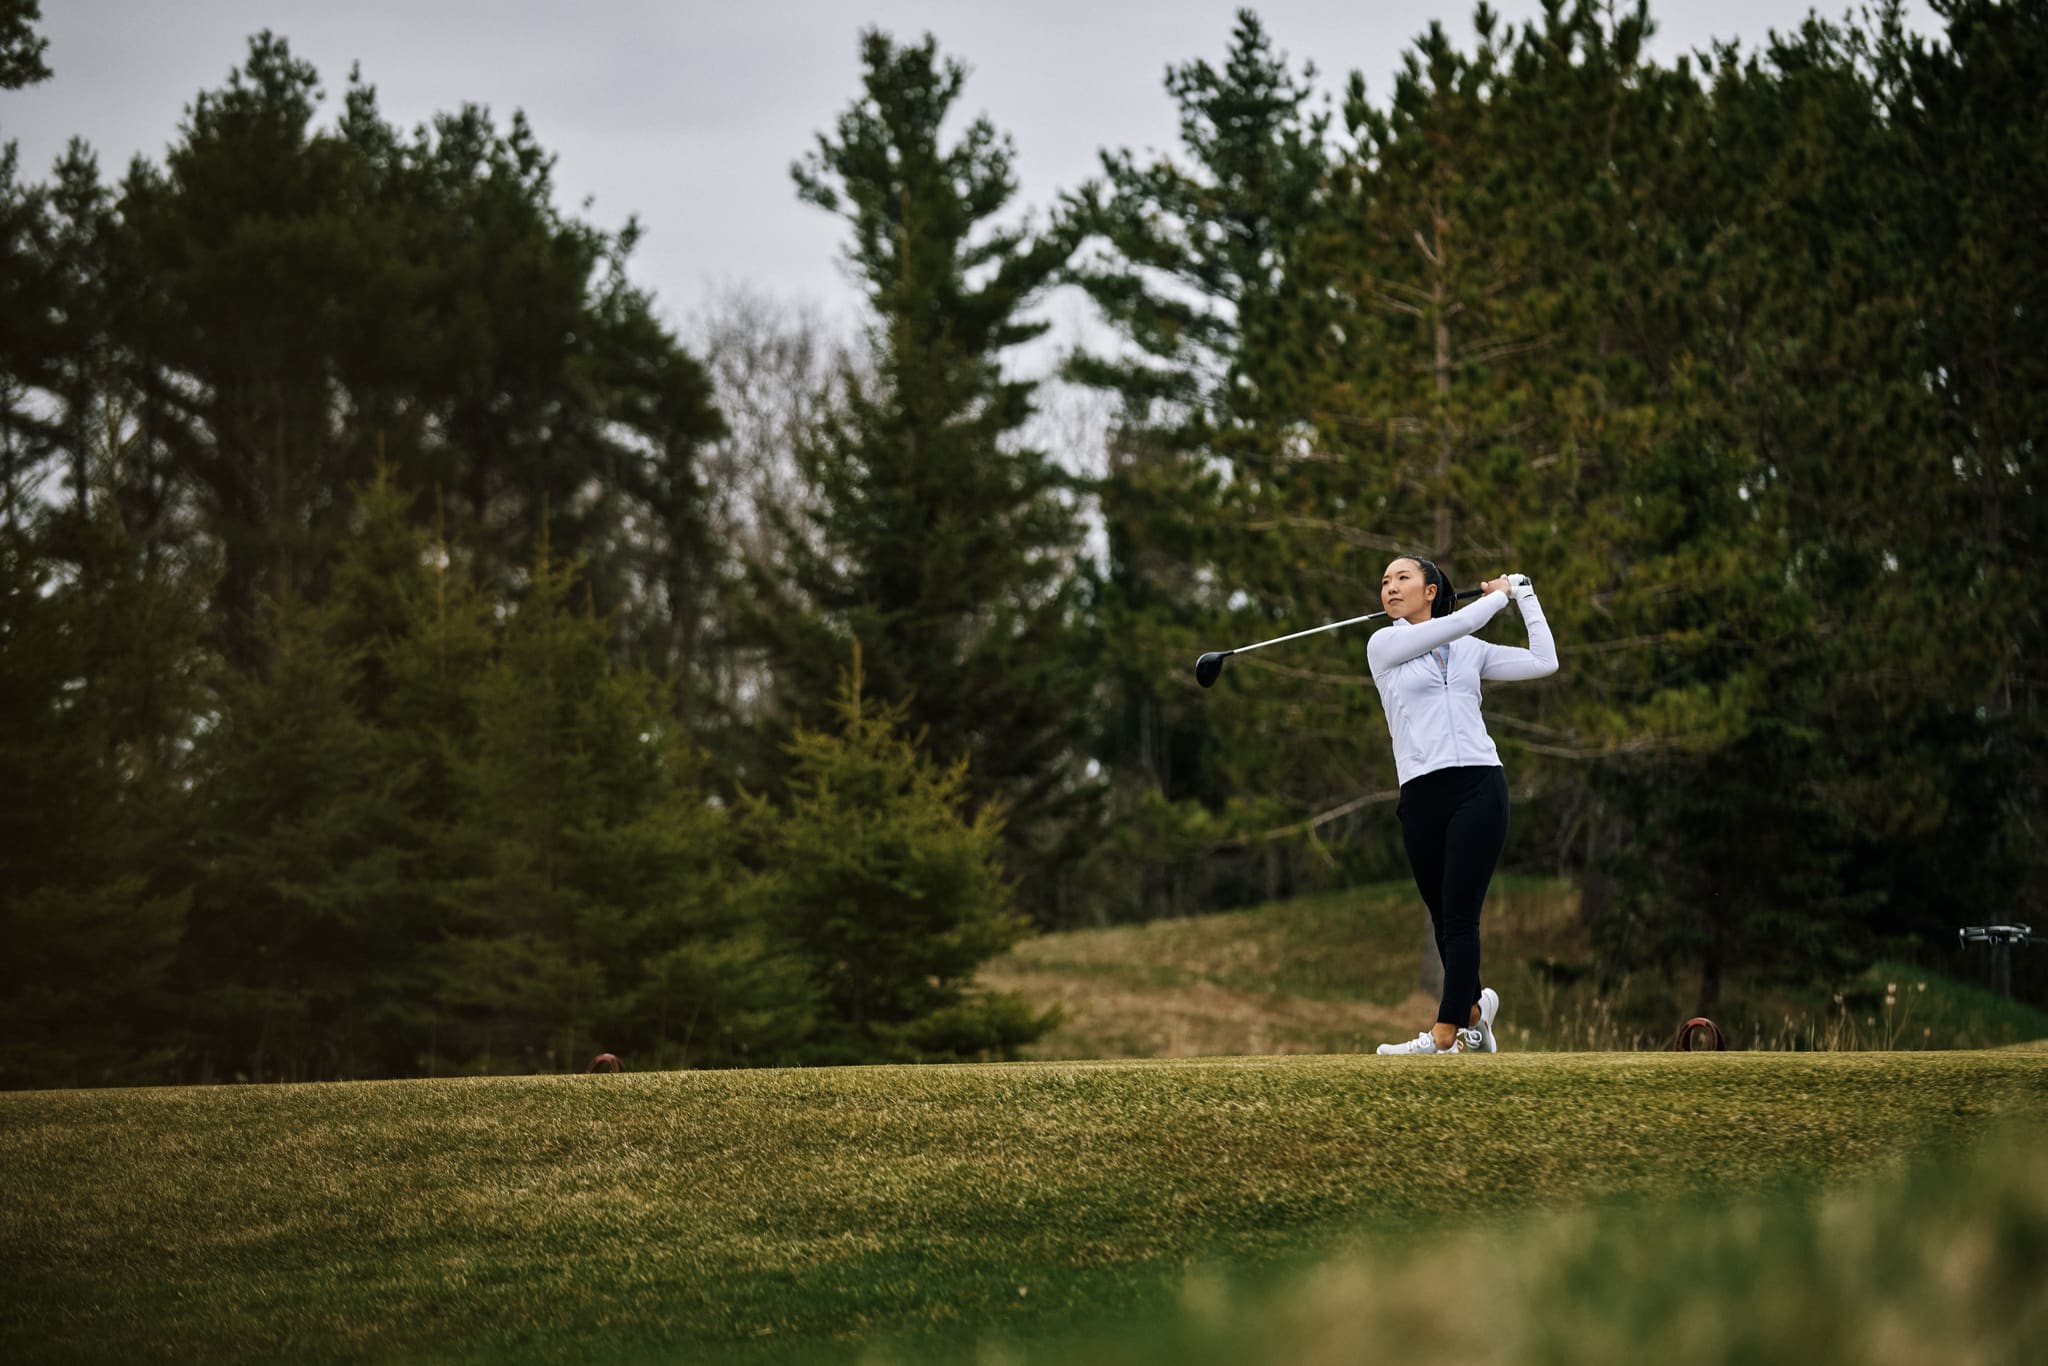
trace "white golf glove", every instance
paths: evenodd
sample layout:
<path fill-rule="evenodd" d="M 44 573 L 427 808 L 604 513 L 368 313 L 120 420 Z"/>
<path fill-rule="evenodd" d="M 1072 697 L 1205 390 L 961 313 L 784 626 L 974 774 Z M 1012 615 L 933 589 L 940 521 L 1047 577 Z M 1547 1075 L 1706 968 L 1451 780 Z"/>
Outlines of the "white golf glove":
<path fill-rule="evenodd" d="M 1525 597 L 1532 596 L 1534 591 L 1528 576 L 1518 573 L 1505 575 L 1510 585 L 1510 594 L 1511 598 L 1518 601 Z"/>

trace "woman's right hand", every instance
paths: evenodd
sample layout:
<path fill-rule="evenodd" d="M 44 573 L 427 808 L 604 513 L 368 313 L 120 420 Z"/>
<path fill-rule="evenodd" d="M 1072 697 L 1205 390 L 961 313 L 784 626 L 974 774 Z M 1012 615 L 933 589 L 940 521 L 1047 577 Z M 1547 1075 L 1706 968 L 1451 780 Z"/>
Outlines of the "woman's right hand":
<path fill-rule="evenodd" d="M 1506 575 L 1483 582 L 1480 586 L 1482 593 L 1498 592 L 1512 596 L 1512 585 Z"/>

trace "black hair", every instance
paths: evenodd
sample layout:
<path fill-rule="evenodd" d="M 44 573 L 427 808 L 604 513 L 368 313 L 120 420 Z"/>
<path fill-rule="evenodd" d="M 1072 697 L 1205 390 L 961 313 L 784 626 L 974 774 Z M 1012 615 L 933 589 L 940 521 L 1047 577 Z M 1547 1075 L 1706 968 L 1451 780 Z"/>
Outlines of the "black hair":
<path fill-rule="evenodd" d="M 1437 593 L 1432 605 L 1432 618 L 1449 616 L 1455 608 L 1454 595 L 1447 578 L 1434 562 L 1420 555 L 1411 555 L 1406 557 L 1415 561 L 1421 569 L 1426 583 L 1437 587 Z"/>

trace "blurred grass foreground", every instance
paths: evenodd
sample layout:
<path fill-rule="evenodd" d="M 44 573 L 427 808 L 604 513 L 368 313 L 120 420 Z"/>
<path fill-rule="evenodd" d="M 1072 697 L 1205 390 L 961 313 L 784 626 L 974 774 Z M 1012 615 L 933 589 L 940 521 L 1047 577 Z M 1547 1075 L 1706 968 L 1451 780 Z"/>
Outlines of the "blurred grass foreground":
<path fill-rule="evenodd" d="M 1739 1363 L 2023 1363 L 2048 1359 L 2048 1131 L 2036 1127 L 2003 1131 L 1961 1161 L 1933 1159 L 1826 1193 L 1779 1192 L 1722 1206 L 1709 1201 L 1593 1208 L 1478 1229 L 1383 1242 L 1248 1289 L 1216 1274 L 1189 1276 L 1177 1312 L 1144 1335 L 1051 1351 L 1001 1353 L 1013 1362 L 1254 1363 L 1323 1366 L 1374 1360 L 1420 1363 L 1735 1366 Z"/>
<path fill-rule="evenodd" d="M 1312 1057 L 646 1074 L 0 1094 L 0 1358 L 12 1362 L 196 1361 L 1047 1362 L 1062 1361 L 2039 1361 L 2048 1234 L 2048 1053 L 2016 1052 L 1510 1055 L 1455 1060 Z"/>

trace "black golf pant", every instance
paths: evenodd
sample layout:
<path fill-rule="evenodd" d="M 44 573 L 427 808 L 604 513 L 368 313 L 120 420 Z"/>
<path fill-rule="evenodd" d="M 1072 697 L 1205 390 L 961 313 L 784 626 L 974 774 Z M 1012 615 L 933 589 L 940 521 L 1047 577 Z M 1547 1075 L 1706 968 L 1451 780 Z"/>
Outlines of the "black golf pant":
<path fill-rule="evenodd" d="M 1403 784 L 1397 812 L 1414 878 L 1430 913 L 1436 943 L 1444 970 L 1438 1021 L 1465 1028 L 1481 991 L 1479 926 L 1482 903 L 1505 842 L 1509 820 L 1509 800 L 1503 769 L 1495 765 L 1440 769 Z"/>

